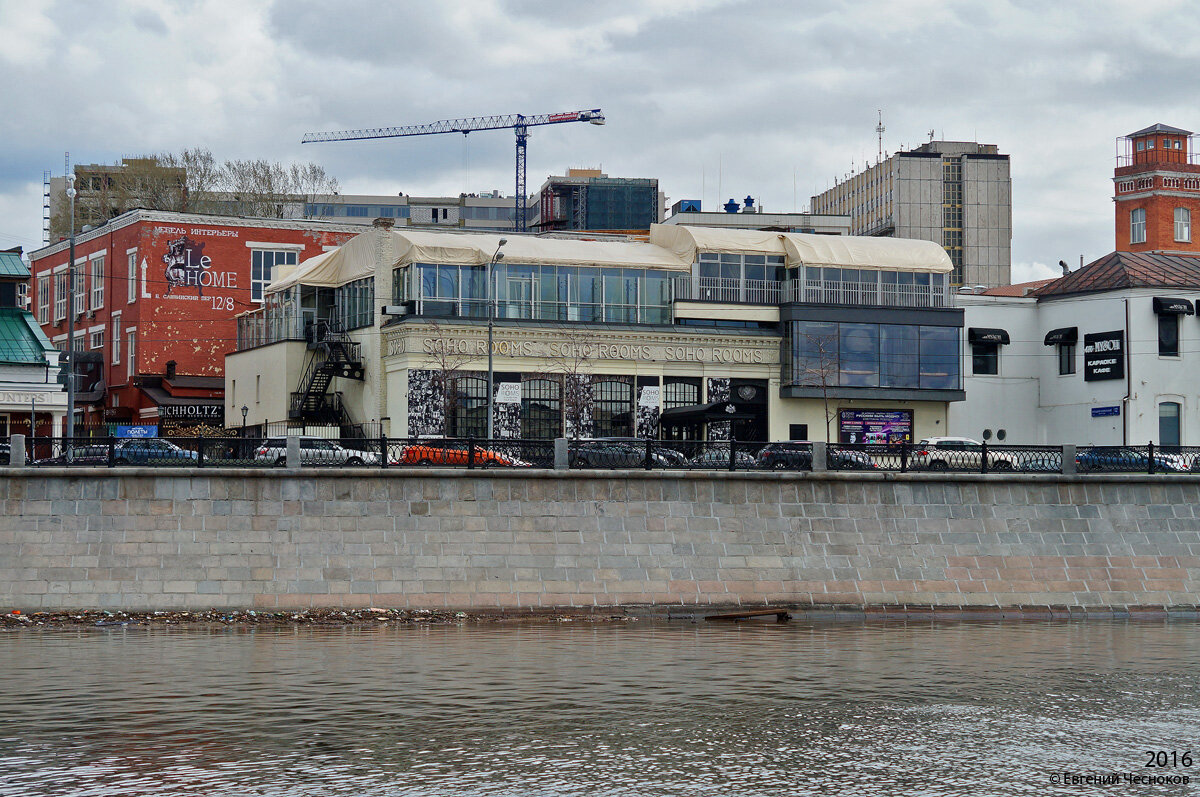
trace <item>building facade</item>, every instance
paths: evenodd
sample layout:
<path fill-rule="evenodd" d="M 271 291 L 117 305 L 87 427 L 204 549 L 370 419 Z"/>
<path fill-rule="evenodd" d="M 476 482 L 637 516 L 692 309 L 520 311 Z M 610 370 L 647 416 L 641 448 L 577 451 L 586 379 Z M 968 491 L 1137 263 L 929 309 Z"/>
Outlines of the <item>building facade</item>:
<path fill-rule="evenodd" d="M 663 223 L 669 225 L 675 225 L 772 231 L 832 235 L 850 235 L 850 217 L 842 215 L 827 215 L 803 213 L 767 213 L 750 201 L 742 206 L 732 200 L 727 203 L 725 212 L 702 211 L 700 200 L 681 200 L 672 205 L 671 212 Z"/>
<path fill-rule="evenodd" d="M 1192 219 L 1200 210 L 1200 165 L 1195 162 L 1192 132 L 1160 124 L 1156 124 L 1118 139 L 1118 161 L 1114 175 L 1115 241 L 1117 252 L 1200 252 L 1200 240 L 1193 240 Z"/>
<path fill-rule="evenodd" d="M 659 191 L 658 180 L 654 178 L 612 178 L 597 169 L 572 169 L 564 176 L 551 176 L 543 183 L 532 206 L 530 225 L 532 229 L 542 232 L 562 230 L 625 231 L 648 231 L 651 225 L 663 221 L 666 197 Z"/>
<path fill-rule="evenodd" d="M 1009 155 L 999 153 L 997 145 L 968 142 L 932 141 L 913 149 L 895 154 L 846 179 L 811 199 L 812 214 L 849 214 L 851 235 L 882 236 L 928 240 L 943 246 L 953 263 L 953 285 L 1006 286 L 1011 280 L 1012 198 Z"/>
<path fill-rule="evenodd" d="M 237 314 L 262 306 L 264 289 L 277 274 L 352 237 L 360 228 L 317 221 L 235 218 L 137 210 L 122 214 L 101 227 L 76 235 L 75 296 L 71 298 L 68 241 L 62 241 L 31 253 L 30 306 L 42 331 L 59 350 L 68 349 L 69 319 L 74 318 L 77 385 L 77 422 L 85 428 L 107 424 L 223 427 L 240 419 L 240 415 L 224 418 L 224 355 L 235 347 Z"/>
<path fill-rule="evenodd" d="M 986 294 L 957 297 L 966 314 L 967 344 L 964 365 L 967 400 L 951 408 L 950 429 L 957 434 L 1015 444 L 1064 443 L 1107 445 L 1200 445 L 1200 402 L 1193 373 L 1200 365 L 1200 327 L 1195 318 L 1195 303 L 1200 300 L 1200 256 L 1115 252 L 1021 296 Z"/>
<path fill-rule="evenodd" d="M 66 412 L 67 403 L 59 367 L 60 353 L 43 333 L 33 316 L 25 307 L 25 291 L 30 275 L 18 249 L 0 252 L 0 443 L 7 443 L 10 435 L 49 436 L 59 429 Z M 7 463 L 8 448 L 0 448 L 0 462 Z"/>
<path fill-rule="evenodd" d="M 760 440 L 825 439 L 894 441 L 944 432 L 949 404 L 964 399 L 960 370 L 962 311 L 951 306 L 948 257 L 928 242 L 654 225 L 646 242 L 431 232 L 395 229 L 382 219 L 377 227 L 325 256 L 309 260 L 267 289 L 264 309 L 240 316 L 237 351 L 226 358 L 226 411 L 247 403 L 252 427 L 286 417 L 296 425 L 327 424 L 334 430 L 377 421 L 393 437 L 485 437 L 490 304 L 493 322 L 494 428 L 501 438 L 646 437 Z M 305 330 L 328 326 L 345 332 L 313 340 Z"/>

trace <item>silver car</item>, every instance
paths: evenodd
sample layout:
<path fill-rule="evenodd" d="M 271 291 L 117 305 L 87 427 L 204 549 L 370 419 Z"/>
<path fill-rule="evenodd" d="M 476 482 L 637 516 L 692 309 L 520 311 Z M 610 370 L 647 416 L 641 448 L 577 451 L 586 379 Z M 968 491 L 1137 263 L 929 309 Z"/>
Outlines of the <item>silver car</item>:
<path fill-rule="evenodd" d="M 328 466 L 347 465 L 380 465 L 380 458 L 378 453 L 348 448 L 333 440 L 311 437 L 300 437 L 300 465 L 324 465 Z M 267 439 L 255 452 L 255 462 L 277 465 L 286 465 L 287 451 L 287 438 L 280 437 Z"/>

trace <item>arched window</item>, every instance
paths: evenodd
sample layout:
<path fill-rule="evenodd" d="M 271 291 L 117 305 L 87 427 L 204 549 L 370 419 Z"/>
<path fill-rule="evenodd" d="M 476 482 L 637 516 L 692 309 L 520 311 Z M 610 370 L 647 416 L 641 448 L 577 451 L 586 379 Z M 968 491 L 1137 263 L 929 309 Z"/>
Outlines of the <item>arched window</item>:
<path fill-rule="evenodd" d="M 676 407 L 696 405 L 700 403 L 700 387 L 697 381 L 672 381 L 668 378 L 664 385 L 662 409 L 671 409 Z"/>
<path fill-rule="evenodd" d="M 1181 432 L 1180 414 L 1181 406 L 1178 402 L 1166 401 L 1159 403 L 1159 442 L 1160 446 L 1175 447 L 1180 446 Z"/>
<path fill-rule="evenodd" d="M 487 436 L 487 381 L 485 377 L 469 376 L 459 376 L 454 381 L 454 395 L 449 403 L 450 416 L 447 420 L 446 429 L 449 437 L 467 438 L 471 437 L 480 438 Z"/>
<path fill-rule="evenodd" d="M 561 386 L 558 381 L 549 379 L 531 379 L 522 383 L 521 430 L 521 437 L 525 439 L 552 439 L 562 436 L 562 413 Z"/>
<path fill-rule="evenodd" d="M 629 382 L 606 380 L 593 383 L 593 424 L 595 437 L 633 437 L 633 387 Z"/>

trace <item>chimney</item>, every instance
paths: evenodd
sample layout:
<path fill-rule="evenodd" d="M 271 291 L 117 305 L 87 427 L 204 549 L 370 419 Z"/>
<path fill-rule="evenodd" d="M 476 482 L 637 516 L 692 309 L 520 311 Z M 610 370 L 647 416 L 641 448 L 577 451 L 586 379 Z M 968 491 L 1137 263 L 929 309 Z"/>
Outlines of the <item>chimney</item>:
<path fill-rule="evenodd" d="M 372 225 L 378 228 L 389 229 L 394 227 L 394 219 L 381 217 L 373 220 Z"/>
<path fill-rule="evenodd" d="M 176 376 L 177 362 L 173 360 L 166 362 L 166 379 L 173 380 Z"/>

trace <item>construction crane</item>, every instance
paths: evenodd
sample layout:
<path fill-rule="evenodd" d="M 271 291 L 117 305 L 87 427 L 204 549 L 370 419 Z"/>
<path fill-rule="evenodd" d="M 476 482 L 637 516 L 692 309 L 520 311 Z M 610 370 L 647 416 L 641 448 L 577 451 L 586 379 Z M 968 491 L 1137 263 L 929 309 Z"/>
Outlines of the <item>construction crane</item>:
<path fill-rule="evenodd" d="M 524 232 L 527 226 L 526 221 L 527 192 L 526 187 L 526 148 L 529 135 L 528 128 L 535 126 L 575 122 L 585 122 L 597 125 L 605 125 L 605 117 L 600 109 L 594 109 L 527 116 L 516 114 L 445 120 L 423 125 L 327 132 L 309 133 L 304 135 L 301 143 L 359 140 L 453 133 L 468 134 L 475 131 L 513 128 L 516 138 L 516 202 L 514 223 L 516 231 Z"/>

